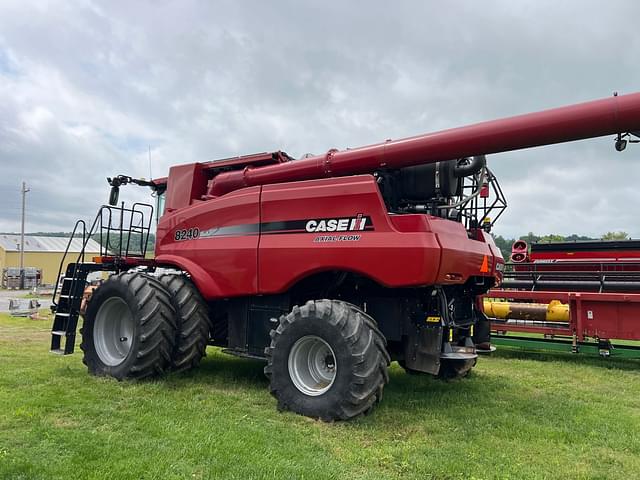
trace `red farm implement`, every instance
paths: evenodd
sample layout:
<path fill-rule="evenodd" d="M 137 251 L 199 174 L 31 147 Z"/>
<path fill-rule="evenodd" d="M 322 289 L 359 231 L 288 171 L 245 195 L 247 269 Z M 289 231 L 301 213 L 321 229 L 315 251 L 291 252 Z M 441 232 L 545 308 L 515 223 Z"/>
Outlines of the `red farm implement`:
<path fill-rule="evenodd" d="M 620 356 L 640 358 L 640 344 L 634 345 L 629 341 L 640 341 L 640 242 L 635 240 L 543 243 L 533 244 L 529 247 L 522 241 L 515 241 L 511 258 L 500 286 L 488 292 L 484 304 L 485 312 L 492 320 L 492 344 L 569 351 L 576 353 L 597 353 L 604 356 Z"/>

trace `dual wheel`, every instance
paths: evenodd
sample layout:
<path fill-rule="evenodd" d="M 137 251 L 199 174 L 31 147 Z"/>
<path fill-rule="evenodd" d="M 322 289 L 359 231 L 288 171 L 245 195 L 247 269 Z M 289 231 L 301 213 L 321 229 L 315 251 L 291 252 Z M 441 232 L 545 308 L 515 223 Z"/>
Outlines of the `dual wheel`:
<path fill-rule="evenodd" d="M 147 377 L 160 374 L 168 370 L 185 370 L 196 366 L 204 355 L 209 338 L 210 324 L 207 307 L 194 285 L 183 275 L 166 275 L 155 277 L 139 272 L 125 272 L 111 277 L 95 290 L 85 311 L 81 348 L 84 353 L 83 361 L 93 375 L 108 375 L 118 379 Z"/>
<path fill-rule="evenodd" d="M 293 308 L 292 312 L 281 317 L 278 327 L 271 332 L 271 345 L 266 349 L 267 363 L 265 372 L 271 381 L 271 392 L 278 400 L 278 407 L 325 420 L 345 420 L 370 411 L 381 398 L 384 385 L 388 382 L 387 368 L 390 362 L 385 340 L 372 318 L 352 304 L 334 300 L 316 300 Z M 83 360 L 92 374 L 111 376 L 118 379 L 151 377 L 172 369 L 182 370 L 196 366 L 204 355 L 210 329 L 207 307 L 193 284 L 185 276 L 167 275 L 156 278 L 143 273 L 125 272 L 111 277 L 95 291 L 87 307 L 82 332 Z"/>
<path fill-rule="evenodd" d="M 329 421 L 347 420 L 369 411 L 381 400 L 383 389 L 388 380 L 388 368 L 390 361 L 385 339 L 372 318 L 353 304 L 336 300 L 315 300 L 294 308 L 289 314 L 281 316 L 277 328 L 270 332 L 271 341 L 265 352 L 267 359 L 265 373 L 270 379 L 270 391 L 277 399 L 279 409 Z M 150 377 L 171 370 L 185 370 L 196 366 L 204 355 L 211 327 L 206 304 L 193 284 L 183 275 L 164 275 L 157 278 L 138 272 L 125 272 L 111 277 L 95 291 L 87 307 L 82 334 L 83 360 L 92 374 L 113 376 L 118 379 Z M 466 366 L 447 373 L 464 374 L 468 370 Z"/>

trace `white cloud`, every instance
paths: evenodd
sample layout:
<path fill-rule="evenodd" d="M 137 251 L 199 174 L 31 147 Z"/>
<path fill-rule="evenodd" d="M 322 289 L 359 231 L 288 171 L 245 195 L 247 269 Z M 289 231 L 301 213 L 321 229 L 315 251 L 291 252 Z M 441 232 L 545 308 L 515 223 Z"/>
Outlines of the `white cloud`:
<path fill-rule="evenodd" d="M 349 2 L 322 4 L 293 2 L 78 2 L 2 2 L 0 9 L 0 190 L 0 231 L 16 231 L 19 226 L 19 190 L 21 179 L 30 183 L 28 230 L 69 230 L 76 216 L 90 217 L 109 192 L 104 177 L 120 173 L 148 177 L 148 145 L 152 149 L 153 175 L 164 175 L 170 165 L 282 148 L 294 156 L 375 142 L 610 95 L 613 90 L 636 91 L 639 68 L 632 53 L 640 49 L 640 39 L 634 21 L 640 12 L 638 2 L 581 2 L 580 9 L 557 2 L 538 2 L 528 5 L 512 2 L 451 4 L 367 2 L 367 8 Z M 640 199 L 634 187 L 638 149 L 616 156 L 609 138 L 493 156 L 490 161 L 511 204 L 495 232 L 515 236 L 528 231 L 595 234 L 620 228 L 640 237 L 634 207 Z"/>

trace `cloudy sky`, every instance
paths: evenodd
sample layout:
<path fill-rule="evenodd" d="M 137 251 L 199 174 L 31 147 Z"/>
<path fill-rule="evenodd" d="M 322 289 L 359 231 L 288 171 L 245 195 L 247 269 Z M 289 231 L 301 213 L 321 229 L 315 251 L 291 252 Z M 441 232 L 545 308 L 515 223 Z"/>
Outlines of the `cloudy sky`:
<path fill-rule="evenodd" d="M 0 10 L 0 231 L 19 231 L 20 181 L 29 183 L 27 231 L 69 231 L 78 217 L 92 217 L 109 192 L 104 178 L 118 173 L 149 177 L 148 146 L 153 176 L 164 176 L 170 165 L 282 149 L 295 157 L 443 129 L 495 118 L 640 90 L 640 31 L 637 27 L 640 5 L 637 1 L 516 2 L 354 1 L 189 1 L 1 1 Z M 639 238 L 640 145 L 617 154 L 611 137 L 490 156 L 489 162 L 509 200 L 509 208 L 494 232 L 511 237 L 529 232 L 598 235 L 611 230 L 624 230 Z M 125 200 L 136 195 L 130 189 L 121 196 Z"/>

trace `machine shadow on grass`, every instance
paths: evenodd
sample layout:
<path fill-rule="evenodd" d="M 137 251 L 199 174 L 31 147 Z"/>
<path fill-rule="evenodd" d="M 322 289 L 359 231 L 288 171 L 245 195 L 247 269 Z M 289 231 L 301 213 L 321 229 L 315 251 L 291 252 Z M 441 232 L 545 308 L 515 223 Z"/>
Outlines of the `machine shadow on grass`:
<path fill-rule="evenodd" d="M 417 411 L 432 412 L 448 416 L 447 412 L 453 405 L 465 410 L 470 401 L 481 403 L 489 402 L 497 390 L 517 389 L 502 378 L 471 371 L 467 378 L 444 381 L 428 375 L 412 375 L 405 373 L 394 361 L 389 368 L 390 382 L 385 386 L 383 400 L 370 415 L 360 417 L 354 422 L 343 422 L 356 425 L 363 421 L 368 424 L 388 421 L 388 415 L 403 417 L 407 415 L 407 426 L 412 423 L 411 415 Z M 176 389 L 186 389 L 198 384 L 218 387 L 225 389 L 232 385 L 252 393 L 263 393 L 265 397 L 271 399 L 268 390 L 268 380 L 262 372 L 266 362 L 230 356 L 214 350 L 209 352 L 198 367 L 191 371 L 171 374 L 158 380 L 169 388 Z M 406 423 L 398 417 L 394 422 Z M 276 403 L 274 399 L 273 403 L 274 411 Z M 531 407 L 527 406 L 523 411 Z"/>
<path fill-rule="evenodd" d="M 210 348 L 198 367 L 189 371 L 172 373 L 157 380 L 167 384 L 172 388 L 185 388 L 195 383 L 207 385 L 215 384 L 224 387 L 231 383 L 240 384 L 245 388 L 252 389 L 267 390 L 268 380 L 264 374 L 263 370 L 266 363 L 262 360 L 242 358 L 225 354 Z"/>
<path fill-rule="evenodd" d="M 394 361 L 389 368 L 390 380 L 384 390 L 383 401 L 377 406 L 372 414 L 358 417 L 352 421 L 335 423 L 336 428 L 350 430 L 378 428 L 391 424 L 398 430 L 415 428 L 417 418 L 429 425 L 433 421 L 449 423 L 463 426 L 464 434 L 474 438 L 483 434 L 475 429 L 479 421 L 477 408 L 490 415 L 496 409 L 508 412 L 511 425 L 529 425 L 533 418 L 538 425 L 553 430 L 557 428 L 555 417 L 547 415 L 552 412 L 562 415 L 576 406 L 556 388 L 545 390 L 524 388 L 522 383 L 485 370 L 473 370 L 467 378 L 444 381 L 428 375 L 412 375 L 405 373 Z M 296 420 L 304 421 L 304 417 L 288 412 L 282 414 L 276 413 L 276 402 L 268 392 L 268 381 L 263 372 L 265 362 L 226 355 L 215 349 L 210 349 L 198 368 L 189 371 L 171 373 L 154 381 L 171 390 L 187 390 L 195 386 L 224 391 L 229 390 L 244 390 L 256 402 L 256 395 L 261 398 L 260 402 L 273 407 L 272 414 L 290 416 L 282 417 L 283 421 Z M 573 356 L 558 354 L 544 354 L 505 349 L 498 354 L 493 354 L 496 358 L 530 360 L 544 362 L 561 361 L 589 366 L 635 370 L 639 367 L 638 362 Z M 496 435 L 505 435 L 501 421 L 483 428 L 496 429 Z M 572 428 L 581 428 L 572 420 L 567 420 Z M 538 407 L 542 402 L 548 409 L 540 412 Z M 64 376 L 71 376 L 72 372 L 63 371 Z"/>
<path fill-rule="evenodd" d="M 189 385 L 194 381 L 205 384 L 217 384 L 224 386 L 231 382 L 244 384 L 248 388 L 263 389 L 267 392 L 269 382 L 263 371 L 266 362 L 256 359 L 241 358 L 214 351 L 208 351 L 206 356 L 197 368 L 186 372 L 173 373 L 159 379 L 158 381 L 165 382 L 176 388 Z M 467 392 L 483 390 L 473 380 L 478 374 L 474 372 L 470 373 L 468 378 L 447 381 L 438 379 L 426 374 L 411 375 L 406 373 L 394 362 L 390 367 L 390 380 L 384 390 L 384 404 L 388 401 L 390 396 L 403 392 L 412 392 L 418 395 L 423 395 L 431 393 L 438 395 L 452 390 L 463 389 Z"/>

